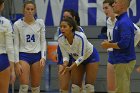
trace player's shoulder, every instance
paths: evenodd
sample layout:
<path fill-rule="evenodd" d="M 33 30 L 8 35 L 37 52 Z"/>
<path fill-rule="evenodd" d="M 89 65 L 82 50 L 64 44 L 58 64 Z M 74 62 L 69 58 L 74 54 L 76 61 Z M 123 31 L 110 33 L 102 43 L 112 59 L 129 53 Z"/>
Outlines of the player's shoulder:
<path fill-rule="evenodd" d="M 1 16 L 0 19 L 0 21 L 3 25 L 8 26 L 6 25 L 11 25 L 11 21 L 10 20 L 6 18 Z"/>
<path fill-rule="evenodd" d="M 78 38 L 81 39 L 85 39 L 86 37 L 86 36 L 83 32 L 75 31 L 75 36 L 78 40 Z"/>
<path fill-rule="evenodd" d="M 44 20 L 39 18 L 36 18 L 36 22 L 40 24 L 40 25 L 44 25 Z"/>
<path fill-rule="evenodd" d="M 23 20 L 22 18 L 20 19 L 19 19 L 16 21 L 15 21 L 14 25 L 21 25 Z"/>
<path fill-rule="evenodd" d="M 58 40 L 63 40 L 64 39 L 64 35 L 62 33 L 58 36 Z"/>
<path fill-rule="evenodd" d="M 84 33 L 84 29 L 80 26 L 78 26 L 79 30 L 79 31 Z"/>
<path fill-rule="evenodd" d="M 80 36 L 85 36 L 85 34 L 83 32 L 75 31 L 75 35 Z"/>
<path fill-rule="evenodd" d="M 10 22 L 10 20 L 2 16 L 1 15 L 0 20 L 2 20 L 6 22 Z"/>

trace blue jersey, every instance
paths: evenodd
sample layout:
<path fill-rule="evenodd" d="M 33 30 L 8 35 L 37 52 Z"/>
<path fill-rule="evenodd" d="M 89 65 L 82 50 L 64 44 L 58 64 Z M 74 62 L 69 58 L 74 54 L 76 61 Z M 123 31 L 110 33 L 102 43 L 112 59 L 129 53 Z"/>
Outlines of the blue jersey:
<path fill-rule="evenodd" d="M 127 63 L 131 61 L 136 59 L 136 57 L 134 45 L 134 26 L 130 18 L 128 16 L 126 11 L 125 13 L 121 14 L 117 19 L 116 23 L 113 30 L 113 43 L 117 43 L 117 45 L 118 45 L 120 49 L 113 49 L 113 53 L 114 59 L 113 63 L 115 64 L 120 63 Z"/>
<path fill-rule="evenodd" d="M 116 17 L 114 21 L 111 20 L 111 18 L 110 16 L 107 20 L 107 33 L 108 41 L 112 41 L 113 39 L 113 29 L 117 20 Z M 136 46 L 140 40 L 140 29 L 137 25 L 133 23 L 135 28 L 134 32 L 135 34 L 134 43 L 135 48 Z M 106 50 L 110 53 L 107 54 L 109 54 L 108 58 L 108 62 L 112 64 L 114 59 L 112 54 L 113 48 L 109 48 Z"/>

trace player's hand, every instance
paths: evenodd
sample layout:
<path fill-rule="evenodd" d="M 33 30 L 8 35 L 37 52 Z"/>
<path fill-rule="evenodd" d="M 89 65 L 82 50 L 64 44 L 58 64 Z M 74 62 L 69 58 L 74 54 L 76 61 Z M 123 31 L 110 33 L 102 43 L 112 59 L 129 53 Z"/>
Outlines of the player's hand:
<path fill-rule="evenodd" d="M 63 70 L 62 75 L 72 70 L 73 68 L 74 70 L 77 66 L 78 65 L 74 62 L 70 67 L 66 66 L 68 67 L 65 67 L 64 72 Z"/>
<path fill-rule="evenodd" d="M 20 62 L 16 63 L 15 66 L 16 73 L 19 77 L 23 72 L 23 69 L 20 63 Z"/>
<path fill-rule="evenodd" d="M 110 45 L 109 41 L 105 40 L 101 43 L 101 47 L 106 49 L 109 48 L 109 43 Z"/>
<path fill-rule="evenodd" d="M 71 67 L 65 67 L 65 68 L 62 73 L 62 75 L 66 74 L 67 72 L 71 71 Z"/>
<path fill-rule="evenodd" d="M 44 60 L 46 59 L 42 58 L 40 60 L 40 65 L 41 71 L 43 71 L 45 66 L 46 61 Z"/>
<path fill-rule="evenodd" d="M 140 67 L 137 67 L 136 70 L 139 74 L 140 72 Z"/>
<path fill-rule="evenodd" d="M 14 84 L 14 83 L 16 79 L 15 71 L 12 71 L 10 77 L 10 84 Z"/>
<path fill-rule="evenodd" d="M 41 58 L 40 61 L 40 67 L 44 67 L 46 62 L 44 58 Z"/>
<path fill-rule="evenodd" d="M 62 67 L 59 71 L 59 72 L 62 76 L 64 73 L 63 73 L 65 69 L 67 66 L 63 65 L 61 65 Z"/>

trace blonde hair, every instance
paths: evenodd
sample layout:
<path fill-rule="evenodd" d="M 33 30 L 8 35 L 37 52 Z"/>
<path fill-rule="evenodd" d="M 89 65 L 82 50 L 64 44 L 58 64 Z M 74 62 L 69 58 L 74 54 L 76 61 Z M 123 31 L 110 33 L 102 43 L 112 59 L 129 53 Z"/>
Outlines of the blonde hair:
<path fill-rule="evenodd" d="M 108 3 L 109 3 L 110 6 L 112 6 L 114 2 L 114 0 L 104 0 L 103 3 L 103 4 Z"/>

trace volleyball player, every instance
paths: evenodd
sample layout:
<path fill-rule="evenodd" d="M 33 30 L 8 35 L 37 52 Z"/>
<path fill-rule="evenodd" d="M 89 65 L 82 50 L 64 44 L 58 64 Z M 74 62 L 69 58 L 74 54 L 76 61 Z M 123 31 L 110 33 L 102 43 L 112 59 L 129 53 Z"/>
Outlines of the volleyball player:
<path fill-rule="evenodd" d="M 40 93 L 40 83 L 43 70 L 44 66 L 45 66 L 46 54 L 46 48 L 45 31 L 45 27 L 44 22 L 42 19 L 38 19 L 34 17 L 34 15 L 36 11 L 36 5 L 31 1 L 27 1 L 24 3 L 23 10 L 24 17 L 18 20 L 14 23 L 14 27 L 15 37 L 14 36 L 15 43 L 16 67 L 16 71 L 19 78 L 20 84 L 20 86 L 19 93 L 28 93 L 29 83 L 30 78 L 31 80 L 31 89 L 32 93 Z"/>
<path fill-rule="evenodd" d="M 81 91 L 82 83 L 84 72 L 86 72 L 85 80 L 86 86 L 85 84 L 86 89 L 86 93 L 93 93 L 94 91 L 94 85 L 96 78 L 98 69 L 99 61 L 99 56 L 97 50 L 93 46 L 87 39 L 84 33 L 77 31 L 77 26 L 75 22 L 72 17 L 67 17 L 62 20 L 60 24 L 61 32 L 62 34 L 59 35 L 58 42 L 59 45 L 63 56 L 63 69 L 59 73 L 63 75 L 69 72 L 71 74 L 72 88 L 72 93 L 80 93 Z"/>
<path fill-rule="evenodd" d="M 15 79 L 14 64 L 14 54 L 13 39 L 13 34 L 12 34 L 13 32 L 11 24 L 9 20 L 4 17 L 0 16 L 0 41 L 1 39 L 0 44 L 0 93 L 8 93 L 9 86 L 10 80 L 11 78 L 11 83 L 14 83 Z M 4 6 L 4 0 L 0 0 L 0 14 L 3 10 Z"/>

